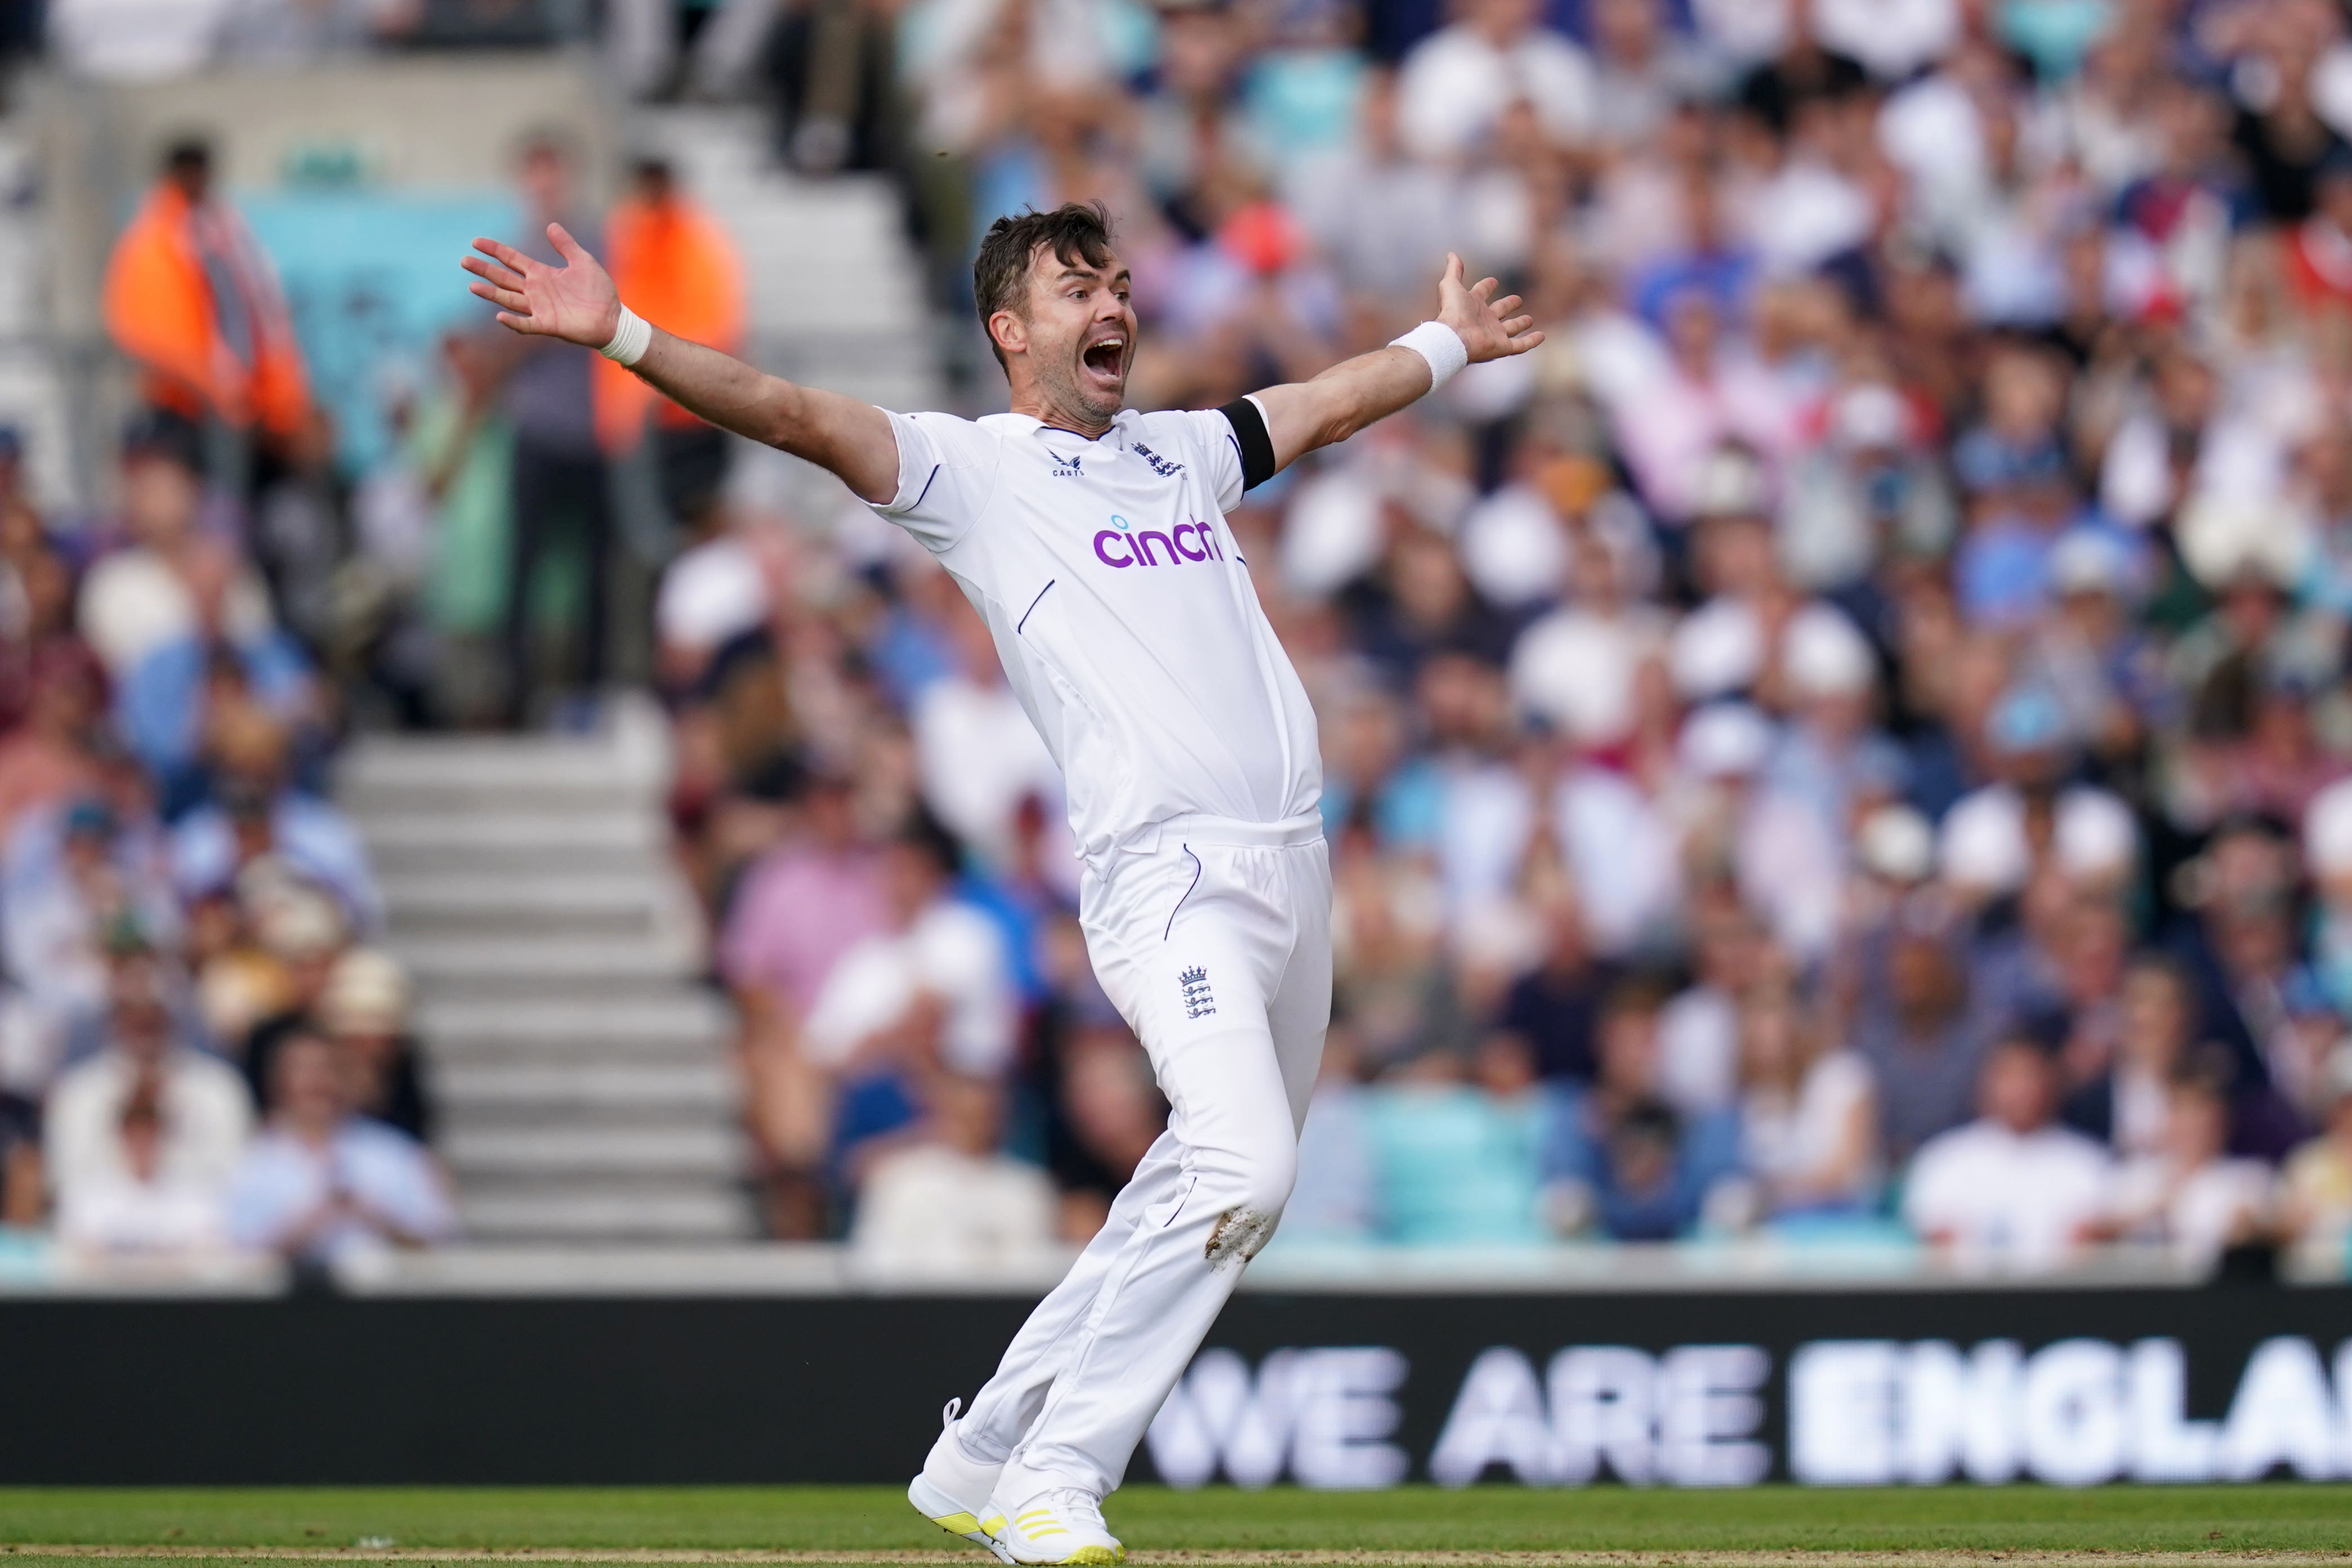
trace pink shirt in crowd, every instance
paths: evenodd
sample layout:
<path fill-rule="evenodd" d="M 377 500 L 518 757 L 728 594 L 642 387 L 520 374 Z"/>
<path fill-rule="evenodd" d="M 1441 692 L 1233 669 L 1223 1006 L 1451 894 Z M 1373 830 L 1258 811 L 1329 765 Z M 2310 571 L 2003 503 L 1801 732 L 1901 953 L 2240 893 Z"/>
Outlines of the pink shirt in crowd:
<path fill-rule="evenodd" d="M 800 1012 L 808 1009 L 837 960 L 856 943 L 885 929 L 887 915 L 877 857 L 869 852 L 832 850 L 789 844 L 764 856 L 747 873 L 729 914 L 720 944 L 720 969 L 730 986 L 765 992 Z"/>

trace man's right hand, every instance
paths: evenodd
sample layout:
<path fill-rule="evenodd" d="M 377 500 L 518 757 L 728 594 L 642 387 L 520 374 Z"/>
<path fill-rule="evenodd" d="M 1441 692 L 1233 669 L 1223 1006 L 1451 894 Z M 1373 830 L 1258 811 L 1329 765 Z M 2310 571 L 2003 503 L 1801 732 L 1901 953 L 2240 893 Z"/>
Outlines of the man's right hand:
<path fill-rule="evenodd" d="M 498 321 L 518 333 L 549 336 L 597 350 L 611 340 L 619 325 L 621 305 L 615 287 L 604 268 L 558 224 L 550 223 L 545 232 L 566 264 L 559 267 L 535 259 L 499 241 L 477 237 L 473 248 L 481 254 L 463 256 L 461 266 L 479 280 L 469 285 L 469 292 L 499 307 Z"/>

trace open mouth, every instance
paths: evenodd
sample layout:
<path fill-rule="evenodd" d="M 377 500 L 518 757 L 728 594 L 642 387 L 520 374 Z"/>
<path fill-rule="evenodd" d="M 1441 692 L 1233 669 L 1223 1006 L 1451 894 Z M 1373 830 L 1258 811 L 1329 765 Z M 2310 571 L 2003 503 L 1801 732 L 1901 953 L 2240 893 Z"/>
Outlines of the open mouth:
<path fill-rule="evenodd" d="M 1116 384 L 1122 381 L 1128 341 L 1122 333 L 1098 339 L 1082 350 L 1082 364 L 1089 375 L 1103 382 Z"/>

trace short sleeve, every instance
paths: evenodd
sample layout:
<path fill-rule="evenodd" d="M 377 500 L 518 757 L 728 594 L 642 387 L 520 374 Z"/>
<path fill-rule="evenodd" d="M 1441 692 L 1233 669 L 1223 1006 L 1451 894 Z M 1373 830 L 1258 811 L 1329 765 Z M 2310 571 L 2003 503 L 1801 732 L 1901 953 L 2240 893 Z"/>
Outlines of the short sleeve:
<path fill-rule="evenodd" d="M 1230 512 L 1240 501 L 1245 489 L 1243 455 L 1232 423 L 1223 410 L 1188 411 L 1175 416 L 1181 423 L 1191 451 L 1188 457 L 1201 465 L 1201 473 L 1221 511 Z"/>
<path fill-rule="evenodd" d="M 976 521 L 993 494 L 1001 461 L 998 437 L 971 423 L 940 413 L 905 414 L 886 411 L 898 444 L 899 465 L 898 487 L 890 502 L 872 507 L 877 514 L 905 528 L 934 554 L 950 549 Z"/>

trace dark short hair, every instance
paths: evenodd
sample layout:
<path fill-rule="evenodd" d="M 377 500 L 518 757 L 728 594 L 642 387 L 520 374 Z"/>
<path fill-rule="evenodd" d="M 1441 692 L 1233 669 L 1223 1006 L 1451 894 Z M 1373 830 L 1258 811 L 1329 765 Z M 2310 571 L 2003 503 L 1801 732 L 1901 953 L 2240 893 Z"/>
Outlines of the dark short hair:
<path fill-rule="evenodd" d="M 207 141 L 197 136 L 182 136 L 175 139 L 166 147 L 162 166 L 165 172 L 176 176 L 201 177 L 210 174 L 212 163 L 212 149 Z"/>
<path fill-rule="evenodd" d="M 1021 308 L 1035 253 L 1045 246 L 1064 265 L 1106 266 L 1111 257 L 1111 219 L 1107 205 L 1098 200 L 1091 203 L 1067 203 L 1048 212 L 1029 211 L 999 218 L 986 231 L 973 265 L 975 307 L 985 333 L 991 318 L 1000 310 Z M 990 332 L 990 347 L 1003 368 L 1005 357 Z"/>

